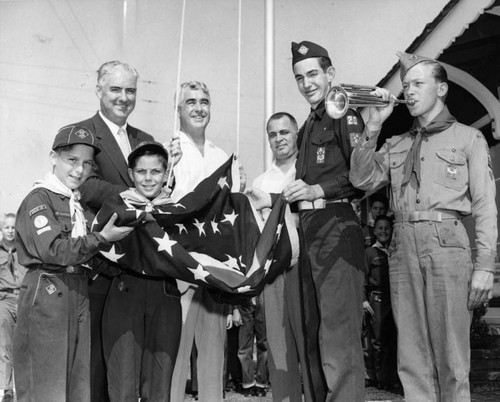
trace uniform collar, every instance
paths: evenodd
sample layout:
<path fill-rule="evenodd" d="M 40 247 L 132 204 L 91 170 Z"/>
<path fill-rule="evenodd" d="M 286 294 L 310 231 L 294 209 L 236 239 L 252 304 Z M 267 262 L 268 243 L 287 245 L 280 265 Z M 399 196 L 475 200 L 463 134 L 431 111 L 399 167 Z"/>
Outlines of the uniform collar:
<path fill-rule="evenodd" d="M 315 117 L 314 118 L 322 119 L 323 116 L 325 112 L 325 100 L 323 99 L 318 105 L 316 109 L 312 109 L 311 107 L 311 115 Z"/>

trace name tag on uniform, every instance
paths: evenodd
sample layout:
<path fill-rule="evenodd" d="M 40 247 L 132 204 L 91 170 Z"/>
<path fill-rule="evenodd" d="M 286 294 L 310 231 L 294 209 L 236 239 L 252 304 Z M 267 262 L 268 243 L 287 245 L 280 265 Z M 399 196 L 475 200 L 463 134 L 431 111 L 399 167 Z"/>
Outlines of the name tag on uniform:
<path fill-rule="evenodd" d="M 325 147 L 319 147 L 317 148 L 316 163 L 321 164 L 325 162 Z"/>

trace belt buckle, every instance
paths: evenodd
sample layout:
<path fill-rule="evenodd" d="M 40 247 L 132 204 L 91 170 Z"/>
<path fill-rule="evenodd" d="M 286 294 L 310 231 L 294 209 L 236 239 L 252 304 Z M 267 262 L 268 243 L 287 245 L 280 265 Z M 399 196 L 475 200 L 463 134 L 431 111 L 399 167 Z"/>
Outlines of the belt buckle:
<path fill-rule="evenodd" d="M 320 198 L 313 201 L 313 205 L 314 209 L 324 209 L 326 206 L 326 200 L 324 198 Z"/>

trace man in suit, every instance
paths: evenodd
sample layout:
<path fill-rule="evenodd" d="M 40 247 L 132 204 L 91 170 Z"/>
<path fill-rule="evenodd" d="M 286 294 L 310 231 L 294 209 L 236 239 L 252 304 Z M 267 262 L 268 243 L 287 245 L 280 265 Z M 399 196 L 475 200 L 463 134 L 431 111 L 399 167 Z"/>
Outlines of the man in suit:
<path fill-rule="evenodd" d="M 95 160 L 94 172 L 80 188 L 83 202 L 97 212 L 106 198 L 110 195 L 134 186 L 128 175 L 127 158 L 130 152 L 142 141 L 155 141 L 152 136 L 128 124 L 127 119 L 135 108 L 136 102 L 138 72 L 131 65 L 118 61 L 111 61 L 103 64 L 97 71 L 96 95 L 100 101 L 100 109 L 93 117 L 76 124 L 88 127 L 98 138 L 100 151 Z M 91 402 L 108 401 L 106 372 L 102 350 L 101 321 L 105 299 L 112 279 L 102 275 L 92 278 L 89 288 L 91 323 Z M 180 155 L 180 148 L 176 139 L 170 144 L 170 149 L 174 162 Z"/>

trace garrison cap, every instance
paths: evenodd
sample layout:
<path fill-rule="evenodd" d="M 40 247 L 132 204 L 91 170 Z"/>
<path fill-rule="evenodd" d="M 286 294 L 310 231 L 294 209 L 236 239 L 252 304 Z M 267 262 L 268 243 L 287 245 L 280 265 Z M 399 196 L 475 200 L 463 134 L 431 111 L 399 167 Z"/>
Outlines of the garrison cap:
<path fill-rule="evenodd" d="M 97 144 L 97 140 L 93 132 L 87 127 L 75 125 L 70 125 L 64 127 L 59 130 L 54 140 L 52 148 L 54 150 L 61 147 L 79 144 L 87 145 L 94 148 L 96 154 L 101 151 Z"/>
<path fill-rule="evenodd" d="M 321 46 L 312 42 L 308 41 L 303 41 L 299 43 L 293 42 L 291 43 L 292 59 L 292 66 L 298 62 L 308 58 L 325 57 L 331 60 L 327 50 Z"/>
<path fill-rule="evenodd" d="M 168 154 L 166 150 L 162 144 L 158 142 L 154 141 L 143 141 L 139 143 L 129 155 L 128 158 L 128 166 L 131 167 L 136 159 L 144 154 L 149 151 L 150 153 L 161 155 L 168 161 Z"/>
<path fill-rule="evenodd" d="M 398 51 L 397 54 L 400 59 L 400 75 L 401 81 L 403 80 L 405 75 L 406 75 L 407 71 L 417 64 L 424 61 L 432 61 L 438 63 L 436 60 L 427 57 L 414 54 L 409 54 L 402 52 Z"/>

